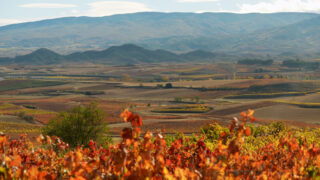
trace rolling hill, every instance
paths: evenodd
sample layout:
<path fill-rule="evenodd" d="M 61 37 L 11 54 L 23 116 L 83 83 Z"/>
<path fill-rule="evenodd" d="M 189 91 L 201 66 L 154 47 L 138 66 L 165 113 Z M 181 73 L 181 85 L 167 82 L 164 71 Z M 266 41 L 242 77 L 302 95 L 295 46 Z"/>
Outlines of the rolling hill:
<path fill-rule="evenodd" d="M 310 39 L 310 36 L 318 36 L 317 30 L 319 29 L 320 25 L 318 21 L 320 15 L 311 13 L 285 13 L 263 14 L 204 13 L 165 13 L 149 12 L 147 13 L 138 13 L 117 15 L 102 17 L 69 17 L 9 25 L 0 27 L 0 57 L 19 55 L 29 53 L 40 48 L 46 48 L 51 49 L 61 54 L 68 54 L 79 51 L 96 50 L 102 50 L 115 45 L 131 43 L 150 49 L 163 49 L 181 53 L 200 49 L 205 51 L 229 53 L 233 54 L 246 53 L 275 54 L 279 53 L 292 52 L 306 53 L 319 51 L 320 41 Z"/>
<path fill-rule="evenodd" d="M 5 57 L 7 58 L 0 58 L 0 64 L 8 64 L 31 65 L 45 65 L 65 63 L 97 63 L 117 65 L 137 64 L 142 63 L 160 63 L 165 62 L 169 63 L 171 62 L 175 63 L 192 61 L 197 62 L 212 62 L 218 60 L 223 60 L 231 58 L 235 56 L 231 56 L 222 54 L 217 54 L 209 52 L 199 50 L 183 54 L 177 54 L 164 50 L 149 50 L 139 46 L 132 44 L 126 44 L 119 46 L 113 46 L 107 49 L 100 51 L 90 51 L 78 52 L 67 55 L 61 55 L 55 52 L 48 49 L 42 48 L 35 51 L 27 55 L 17 56 L 13 58 Z"/>

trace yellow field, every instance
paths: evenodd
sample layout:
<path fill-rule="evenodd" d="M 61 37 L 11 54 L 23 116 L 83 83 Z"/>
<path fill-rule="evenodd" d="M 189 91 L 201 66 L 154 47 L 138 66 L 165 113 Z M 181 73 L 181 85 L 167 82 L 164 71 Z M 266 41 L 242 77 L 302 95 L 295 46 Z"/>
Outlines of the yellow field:
<path fill-rule="evenodd" d="M 194 67 L 196 68 L 182 69 L 177 70 L 174 72 L 182 73 L 182 72 L 186 73 L 187 72 L 191 72 L 196 71 L 202 69 L 202 67 Z"/>
<path fill-rule="evenodd" d="M 37 109 L 29 109 L 22 106 L 18 106 L 13 104 L 5 103 L 1 104 L 0 105 L 0 114 L 16 114 L 22 112 L 23 112 L 29 115 L 37 115 L 50 114 L 54 114 L 55 112 L 43 110 Z"/>
<path fill-rule="evenodd" d="M 37 125 L 25 124 L 19 123 L 1 122 L 0 123 L 0 132 L 7 133 L 40 133 L 41 131 L 41 126 Z"/>
<path fill-rule="evenodd" d="M 201 104 L 199 105 L 184 105 L 176 106 L 165 108 L 164 108 L 153 110 L 153 112 L 164 113 L 203 113 L 208 111 L 212 109 L 212 108 Z"/>
<path fill-rule="evenodd" d="M 12 104 L 7 103 L 3 103 L 1 104 L 0 105 L 0 110 L 5 110 L 13 108 L 17 107 L 16 106 Z"/>

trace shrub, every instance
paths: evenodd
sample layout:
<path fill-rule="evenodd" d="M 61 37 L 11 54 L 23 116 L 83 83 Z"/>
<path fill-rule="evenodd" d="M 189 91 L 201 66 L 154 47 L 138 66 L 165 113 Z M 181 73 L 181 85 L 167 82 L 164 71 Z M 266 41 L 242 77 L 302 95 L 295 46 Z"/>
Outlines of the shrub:
<path fill-rule="evenodd" d="M 103 111 L 99 109 L 95 103 L 91 103 L 90 105 L 86 106 L 79 106 L 75 107 L 69 111 L 61 113 L 54 118 L 50 120 L 49 124 L 43 129 L 43 134 L 51 136 L 56 136 L 60 137 L 63 141 L 67 142 L 71 147 L 75 147 L 78 145 L 87 145 L 90 140 L 100 141 L 107 132 L 108 134 L 108 127 L 105 121 L 105 115 Z"/>
<path fill-rule="evenodd" d="M 210 124 L 201 128 L 201 132 L 204 136 L 205 135 L 207 143 L 208 142 L 212 142 L 216 143 L 218 140 L 221 134 L 221 133 L 225 132 L 225 133 L 229 134 L 229 129 L 221 126 L 217 123 L 213 123 L 215 124 Z"/>
<path fill-rule="evenodd" d="M 26 121 L 30 123 L 34 123 L 34 116 L 30 115 L 28 115 L 23 111 L 21 111 L 17 114 L 18 116 L 19 117 Z"/>
<path fill-rule="evenodd" d="M 163 85 L 161 84 L 157 84 L 156 87 L 159 88 L 163 88 Z"/>

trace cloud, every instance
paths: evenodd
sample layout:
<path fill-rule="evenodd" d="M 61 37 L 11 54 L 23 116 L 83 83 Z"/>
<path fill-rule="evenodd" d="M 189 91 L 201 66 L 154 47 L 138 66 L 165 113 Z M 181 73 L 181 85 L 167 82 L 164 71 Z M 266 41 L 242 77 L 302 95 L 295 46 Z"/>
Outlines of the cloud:
<path fill-rule="evenodd" d="M 193 3 L 208 2 L 216 2 L 220 0 L 176 0 L 180 3 Z"/>
<path fill-rule="evenodd" d="M 0 18 L 0 26 L 9 25 L 9 24 L 13 24 L 22 22 L 22 21 L 14 19 L 12 19 Z"/>
<path fill-rule="evenodd" d="M 135 2 L 123 1 L 101 1 L 97 2 L 89 3 L 90 9 L 88 13 L 88 16 L 104 16 L 116 14 L 121 14 L 130 13 L 141 12 L 152 11 L 144 4 Z"/>
<path fill-rule="evenodd" d="M 28 8 L 72 8 L 77 6 L 73 4 L 66 4 L 50 3 L 33 3 L 29 4 L 24 4 L 19 7 Z"/>
<path fill-rule="evenodd" d="M 320 0 L 274 0 L 270 2 L 262 2 L 254 4 L 245 4 L 239 5 L 240 11 L 240 13 L 248 13 L 257 12 L 264 13 L 285 12 L 320 12 Z"/>

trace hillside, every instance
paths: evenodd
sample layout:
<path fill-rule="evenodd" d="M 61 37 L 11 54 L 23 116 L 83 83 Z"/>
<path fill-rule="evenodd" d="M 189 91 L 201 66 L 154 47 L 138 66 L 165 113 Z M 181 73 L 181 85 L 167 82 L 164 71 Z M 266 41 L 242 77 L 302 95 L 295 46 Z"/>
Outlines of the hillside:
<path fill-rule="evenodd" d="M 244 51 L 256 52 L 257 48 L 262 53 L 274 53 L 291 51 L 295 52 L 298 47 L 301 52 L 313 52 L 317 50 L 316 48 L 310 48 L 308 36 L 300 33 L 294 34 L 289 33 L 292 26 L 298 26 L 297 30 L 305 27 L 306 22 L 316 20 L 319 14 L 305 13 L 243 14 L 221 13 L 162 13 L 150 12 L 148 13 L 140 13 L 117 15 L 102 17 L 69 17 L 17 24 L 0 27 L 0 56 L 3 57 L 29 53 L 37 49 L 44 47 L 55 51 L 62 54 L 69 54 L 77 51 L 100 50 L 116 45 L 131 43 L 137 44 L 146 48 L 155 49 L 164 49 L 177 52 L 185 52 L 200 49 L 208 51 L 219 52 L 241 53 Z M 289 37 L 282 39 L 276 35 L 281 32 Z M 319 28 L 319 23 L 315 22 L 308 25 L 313 25 L 315 29 Z M 306 30 L 313 34 L 317 32 Z M 319 44 L 315 41 L 314 46 Z M 299 47 L 294 45 L 298 43 Z M 268 41 L 264 42 L 267 37 Z"/>
<path fill-rule="evenodd" d="M 231 56 L 222 54 L 216 54 L 204 51 L 198 50 L 183 54 L 177 54 L 164 50 L 149 50 L 133 44 L 126 44 L 121 46 L 113 46 L 107 49 L 100 51 L 90 51 L 78 52 L 67 55 L 61 55 L 51 50 L 42 48 L 35 51 L 27 55 L 17 56 L 13 58 L 0 58 L 0 64 L 8 64 L 31 65 L 45 65 L 65 63 L 97 63 L 119 65 L 131 64 L 150 63 L 175 62 L 173 63 L 182 62 L 194 61 L 199 62 L 212 62 L 218 60 L 229 60 L 235 57 Z"/>
<path fill-rule="evenodd" d="M 320 17 L 309 19 L 301 22 L 285 26 L 264 31 L 260 31 L 252 34 L 241 40 L 236 44 L 234 44 L 234 48 L 236 48 L 238 52 L 245 51 L 249 49 L 260 52 L 270 52 L 268 53 L 277 52 L 279 53 L 284 52 L 294 52 L 298 54 L 305 53 L 312 53 L 319 52 L 320 48 L 320 34 L 317 32 L 320 32 Z"/>

